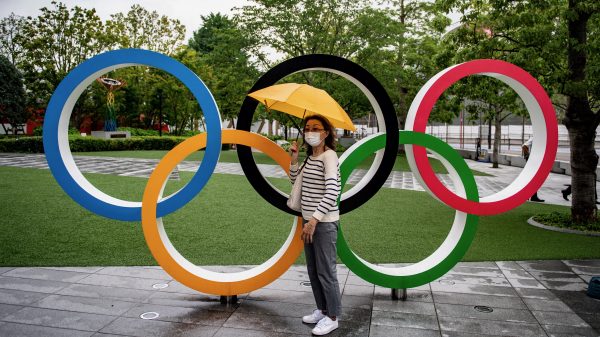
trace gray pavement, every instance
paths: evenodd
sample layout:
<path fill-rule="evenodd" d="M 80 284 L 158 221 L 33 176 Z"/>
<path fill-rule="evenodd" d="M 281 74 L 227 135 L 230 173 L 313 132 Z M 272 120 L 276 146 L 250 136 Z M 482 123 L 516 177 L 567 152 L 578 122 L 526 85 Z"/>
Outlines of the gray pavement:
<path fill-rule="evenodd" d="M 221 304 L 217 296 L 202 294 L 190 289 L 175 281 L 159 267 L 0 267 L 0 336 L 244 336 L 308 336 L 313 326 L 301 323 L 301 316 L 310 313 L 314 307 L 311 289 L 303 284 L 308 278 L 305 266 L 295 265 L 274 282 L 261 289 L 240 295 L 236 304 Z M 407 301 L 392 300 L 388 289 L 367 283 L 342 265 L 338 265 L 338 275 L 342 292 L 343 313 L 340 319 L 340 328 L 330 336 L 434 336 L 438 337 L 513 336 L 600 336 L 600 301 L 586 296 L 587 284 L 593 275 L 600 275 L 600 260 L 511 261 L 459 263 L 447 274 L 434 282 L 409 290 Z M 156 160 L 75 157 L 81 171 L 147 177 L 156 164 Z M 493 174 L 493 177 L 475 177 L 481 194 L 486 195 L 503 188 L 521 171 L 517 168 L 507 167 L 492 170 L 489 163 L 468 162 L 473 169 Z M 0 154 L 0 166 L 48 168 L 43 155 Z M 559 191 L 571 177 L 551 174 L 538 194 L 550 203 L 566 204 Z M 395 172 L 386 183 L 387 187 L 421 190 L 411 173 Z M 219 163 L 216 173 L 242 174 L 238 164 Z M 270 165 L 261 165 L 260 170 L 267 176 L 286 177 L 281 169 Z M 224 272 L 244 270 L 251 266 L 208 266 L 212 270 Z M 183 162 L 177 171 L 193 171 L 198 166 L 198 162 Z M 365 171 L 356 171 L 350 182 L 358 180 Z M 448 183 L 447 175 L 439 175 L 440 179 Z M 177 172 L 171 178 L 178 179 Z"/>
<path fill-rule="evenodd" d="M 261 289 L 240 295 L 236 304 L 221 304 L 217 296 L 198 293 L 175 281 L 159 267 L 34 267 L 16 268 L 4 267 L 0 269 L 0 336 L 287 336 L 308 336 L 313 326 L 302 323 L 301 316 L 310 313 L 315 305 L 310 288 L 303 285 L 309 279 L 305 266 L 295 265 L 274 282 Z M 453 270 L 437 281 L 409 290 L 407 301 L 391 300 L 390 290 L 363 281 L 343 265 L 338 265 L 338 276 L 342 292 L 343 313 L 340 319 L 340 328 L 330 336 L 600 336 L 600 301 L 585 296 L 586 282 L 591 276 L 600 274 L 600 260 L 571 260 L 567 261 L 524 261 L 459 263 Z M 251 266 L 208 266 L 212 270 L 226 272 L 243 270 Z"/>

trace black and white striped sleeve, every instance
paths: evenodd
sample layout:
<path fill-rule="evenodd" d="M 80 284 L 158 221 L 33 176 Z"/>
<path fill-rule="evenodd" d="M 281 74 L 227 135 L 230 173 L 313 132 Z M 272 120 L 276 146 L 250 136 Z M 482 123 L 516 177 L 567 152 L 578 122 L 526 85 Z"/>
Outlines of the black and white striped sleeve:
<path fill-rule="evenodd" d="M 292 184 L 294 184 L 297 176 L 298 176 L 299 170 L 298 163 L 294 164 L 290 164 L 289 176 Z"/>

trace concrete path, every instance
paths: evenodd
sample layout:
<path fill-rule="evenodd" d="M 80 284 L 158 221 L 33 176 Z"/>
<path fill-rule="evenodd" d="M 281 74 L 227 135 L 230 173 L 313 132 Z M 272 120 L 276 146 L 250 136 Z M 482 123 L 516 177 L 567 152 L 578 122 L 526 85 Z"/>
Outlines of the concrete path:
<path fill-rule="evenodd" d="M 197 293 L 175 281 L 159 267 L 134 267 L 0 268 L 0 336 L 141 336 L 242 336 L 309 336 L 313 326 L 302 323 L 301 316 L 312 312 L 315 303 L 310 288 L 302 284 L 308 280 L 306 266 L 293 266 L 276 281 L 261 289 L 240 295 L 237 304 L 220 304 L 219 297 Z M 535 261 L 460 263 L 442 279 L 408 291 L 408 301 L 393 301 L 389 290 L 365 282 L 342 265 L 338 265 L 338 277 L 342 291 L 343 314 L 340 318 L 340 328 L 329 336 L 459 336 L 464 337 L 487 336 L 600 336 L 600 302 L 585 295 L 586 283 L 592 275 L 600 275 L 600 260 L 579 260 L 575 261 Z M 226 272 L 245 270 L 248 266 L 213 267 L 212 270 Z"/>
<path fill-rule="evenodd" d="M 87 173 L 113 174 L 123 176 L 149 177 L 159 160 L 147 159 L 119 158 L 84 156 L 75 156 L 76 164 L 82 172 Z M 489 195 L 502 189 L 510 183 L 520 172 L 522 168 L 501 165 L 499 169 L 492 169 L 490 163 L 484 163 L 468 160 L 468 164 L 471 168 L 491 175 L 492 176 L 475 176 L 480 196 Z M 540 190 L 538 195 L 548 203 L 566 206 L 570 206 L 570 202 L 563 199 L 560 191 L 565 188 L 565 184 L 570 184 L 571 176 L 551 173 Z M 48 168 L 44 154 L 24 154 L 0 153 L 0 166 L 26 167 L 33 168 Z M 423 189 L 414 177 L 411 172 L 393 171 L 383 187 L 423 191 Z M 214 173 L 244 175 L 239 163 L 218 163 Z M 285 178 L 286 174 L 279 166 L 258 164 L 260 171 L 267 177 Z M 185 161 L 172 173 L 171 178 L 175 179 L 179 177 L 179 171 L 194 172 L 200 166 L 198 161 Z M 367 170 L 355 170 L 348 180 L 348 184 L 356 184 L 364 175 Z M 448 175 L 439 173 L 438 178 L 451 189 L 453 185 Z"/>

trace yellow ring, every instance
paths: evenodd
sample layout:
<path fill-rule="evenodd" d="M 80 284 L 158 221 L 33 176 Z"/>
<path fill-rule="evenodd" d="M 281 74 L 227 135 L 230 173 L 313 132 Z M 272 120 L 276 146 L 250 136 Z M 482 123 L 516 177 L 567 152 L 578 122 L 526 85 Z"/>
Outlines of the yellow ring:
<path fill-rule="evenodd" d="M 168 177 L 175 167 L 189 155 L 205 147 L 206 143 L 206 132 L 190 138 L 181 143 L 167 153 L 159 163 L 151 175 L 145 189 L 142 202 L 142 226 L 146 242 L 155 259 L 164 270 L 176 280 L 187 286 L 200 292 L 218 295 L 236 295 L 246 293 L 261 288 L 277 279 L 295 262 L 304 247 L 301 240 L 302 226 L 302 219 L 296 217 L 291 231 L 286 242 L 275 255 L 262 264 L 249 270 L 235 273 L 219 273 L 208 270 L 195 265 L 183 257 L 175 248 L 170 241 L 163 226 L 162 219 L 156 217 L 157 204 Z M 277 144 L 265 137 L 248 131 L 227 129 L 222 131 L 222 143 L 246 145 L 258 149 L 272 158 L 289 174 L 290 156 Z"/>

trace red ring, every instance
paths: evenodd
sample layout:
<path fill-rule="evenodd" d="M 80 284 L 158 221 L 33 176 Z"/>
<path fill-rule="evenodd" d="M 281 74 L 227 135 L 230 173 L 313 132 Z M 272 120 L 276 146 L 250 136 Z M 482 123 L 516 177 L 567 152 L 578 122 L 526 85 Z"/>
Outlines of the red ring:
<path fill-rule="evenodd" d="M 493 73 L 503 75 L 517 81 L 527 89 L 534 97 L 541 109 L 546 126 L 546 147 L 542 161 L 538 170 L 533 177 L 521 190 L 509 197 L 497 201 L 487 202 L 475 202 L 467 200 L 455 194 L 442 184 L 436 176 L 429 162 L 425 148 L 418 146 L 413 146 L 414 159 L 423 180 L 432 193 L 443 202 L 454 209 L 471 214 L 480 215 L 494 215 L 510 210 L 520 205 L 530 198 L 543 184 L 551 170 L 555 159 L 558 140 L 558 127 L 554 110 L 550 99 L 542 87 L 534 77 L 521 68 L 510 63 L 498 60 L 474 60 L 457 65 L 446 72 L 428 89 L 419 105 L 413 126 L 413 131 L 426 132 L 426 125 L 432 109 L 442 93 L 453 84 L 466 76 L 482 73 Z"/>

